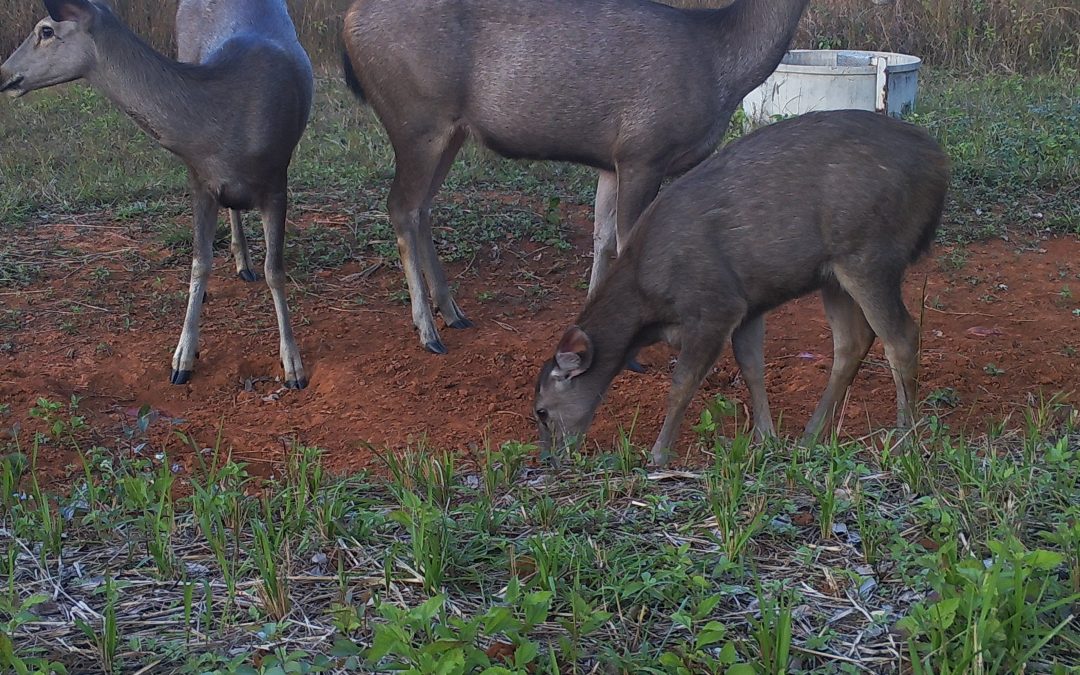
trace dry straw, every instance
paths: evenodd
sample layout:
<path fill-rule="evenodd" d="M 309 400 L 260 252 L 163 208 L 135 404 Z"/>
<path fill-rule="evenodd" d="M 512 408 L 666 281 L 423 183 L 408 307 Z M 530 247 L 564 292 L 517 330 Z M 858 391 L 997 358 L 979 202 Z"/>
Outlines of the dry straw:
<path fill-rule="evenodd" d="M 956 69 L 1000 69 L 1017 72 L 1076 72 L 1076 63 L 1080 56 L 1080 9 L 1074 3 L 1057 0 L 814 0 L 808 9 L 796 42 L 797 47 L 882 49 L 917 54 L 932 64 Z M 341 17 L 351 0 L 287 0 L 305 46 L 317 62 L 335 68 L 340 47 L 339 33 Z M 168 54 L 174 51 L 172 19 L 177 0 L 110 0 L 115 9 L 145 39 Z M 41 2 L 27 0 L 7 3 L 0 11 L 0 52 L 5 55 L 14 49 L 44 12 Z M 701 7 L 726 5 L 725 0 L 669 0 L 672 4 Z"/>

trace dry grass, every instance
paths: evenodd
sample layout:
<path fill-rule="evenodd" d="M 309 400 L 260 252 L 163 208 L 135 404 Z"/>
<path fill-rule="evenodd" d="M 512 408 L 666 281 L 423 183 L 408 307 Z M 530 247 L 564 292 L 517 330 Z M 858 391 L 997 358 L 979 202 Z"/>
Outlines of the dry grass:
<path fill-rule="evenodd" d="M 812 3 L 804 20 L 798 40 L 800 46 L 820 48 L 872 48 L 916 54 L 933 64 L 962 70 L 1001 68 L 1017 72 L 1075 72 L 1080 48 L 1080 7 L 1055 0 L 898 0 L 881 6 L 867 0 L 826 0 Z"/>
<path fill-rule="evenodd" d="M 338 59 L 341 16 L 352 0 L 287 0 L 291 15 L 298 27 L 303 43 L 315 60 L 324 61 Z M 107 0 L 116 12 L 141 36 L 158 49 L 170 54 L 175 52 L 173 29 L 177 0 Z M 23 40 L 35 22 L 45 15 L 43 4 L 34 0 L 5 3 L 0 12 L 0 53 L 7 55 Z"/>
<path fill-rule="evenodd" d="M 392 657 L 407 667 L 454 646 L 473 656 L 497 654 L 499 645 L 533 647 L 535 663 L 506 672 L 723 672 L 717 653 L 762 666 L 756 672 L 912 672 L 911 655 L 924 652 L 924 672 L 972 672 L 945 668 L 967 643 L 992 629 L 985 673 L 1068 672 L 1080 665 L 1075 610 L 1080 529 L 1075 528 L 1079 438 L 1072 409 L 1048 404 L 1028 410 L 1026 431 L 967 441 L 931 434 L 885 452 L 859 444 L 822 446 L 812 453 L 702 435 L 702 452 L 717 455 L 703 471 L 643 471 L 643 451 L 626 444 L 614 454 L 569 457 L 573 469 L 557 473 L 523 465 L 533 448 L 510 443 L 467 470 L 450 457 L 424 448 L 385 457 L 391 480 L 327 476 L 314 449 L 294 448 L 277 481 L 260 482 L 215 452 L 191 475 L 171 467 L 168 447 L 118 440 L 114 448 L 94 447 L 86 455 L 85 477 L 65 495 L 44 496 L 15 454 L 0 455 L 0 566 L 9 582 L 0 586 L 0 669 L 33 658 L 67 665 L 70 672 L 388 672 L 378 646 L 391 633 L 399 640 Z M 86 433 L 64 405 L 46 404 L 56 444 Z M 957 627 L 940 629 L 948 644 L 926 654 L 936 617 L 922 608 L 953 602 Z M 545 606 L 526 626 L 512 583 Z M 791 637 L 784 656 L 768 664 L 768 639 L 783 632 Z M 271 664 L 288 660 L 325 670 L 270 671 Z M 190 496 L 173 499 L 172 476 L 191 485 Z M 746 537 L 742 554 L 729 555 L 729 537 Z M 273 545 L 259 549 L 256 532 L 271 530 Z M 409 672 L 478 673 L 463 667 Z M 436 596 L 443 610 L 419 614 Z"/>
<path fill-rule="evenodd" d="M 883 0 L 814 0 L 806 14 L 795 45 L 799 47 L 832 48 L 873 48 L 917 54 L 933 65 L 962 69 L 1002 68 L 1017 72 L 1076 72 L 1076 63 L 1080 55 L 1080 10 L 1072 3 L 1055 0 Z M 329 64 L 337 61 L 341 16 L 351 0 L 287 0 L 303 42 L 316 61 Z M 113 5 L 138 33 L 169 54 L 173 51 L 172 20 L 177 0 L 112 0 Z M 0 54 L 12 51 L 43 12 L 40 2 L 9 2 L 0 12 Z M 688 6 L 714 6 L 726 4 L 726 0 L 667 0 L 673 4 Z"/>
<path fill-rule="evenodd" d="M 381 602 L 409 610 L 428 599 L 404 532 L 380 533 L 363 540 L 348 535 L 324 547 L 314 566 L 308 558 L 289 560 L 285 571 L 293 607 L 271 636 L 259 631 L 260 622 L 250 619 L 266 612 L 262 579 L 247 565 L 230 598 L 228 584 L 194 521 L 184 518 L 173 535 L 173 551 L 184 571 L 185 581 L 161 577 L 141 551 L 133 556 L 145 564 L 117 565 L 133 555 L 122 541 L 106 542 L 87 532 L 63 552 L 66 569 L 80 569 L 81 577 L 41 563 L 31 541 L 14 539 L 19 595 L 53 598 L 35 609 L 35 620 L 18 631 L 21 651 L 48 654 L 50 659 L 70 665 L 101 662 L 103 650 L 78 627 L 81 621 L 98 627 L 112 605 L 121 642 L 113 659 L 131 670 L 198 663 L 197 654 L 243 654 L 258 662 L 261 655 L 292 652 L 327 653 L 336 642 L 347 638 L 364 647 L 371 644 L 375 610 Z M 897 672 L 904 661 L 903 646 L 881 617 L 895 618 L 897 609 L 906 609 L 918 597 L 897 578 L 872 584 L 872 594 L 862 594 L 845 578 L 830 592 L 820 578 L 791 579 L 792 569 L 803 569 L 798 552 L 766 545 L 755 549 L 755 577 L 763 586 L 788 585 L 798 590 L 795 657 L 801 664 L 856 664 L 864 671 Z M 562 513 L 576 511 L 582 492 L 607 489 L 628 494 L 609 503 L 616 532 L 637 541 L 640 548 L 656 553 L 685 547 L 684 555 L 702 567 L 714 565 L 721 554 L 710 534 L 715 524 L 706 517 L 669 531 L 637 532 L 622 525 L 640 521 L 640 506 L 628 495 L 647 492 L 660 502 L 686 505 L 702 499 L 702 475 L 678 472 L 620 477 L 605 473 L 548 480 L 534 469 L 521 478 L 523 499 L 549 498 Z M 613 617 L 580 645 L 587 663 L 629 641 L 637 647 L 683 641 L 683 629 L 663 618 L 679 604 L 649 612 L 646 604 Z M 712 619 L 720 621 L 735 634 L 746 635 L 760 601 L 751 583 L 732 585 Z M 847 571 L 866 588 L 858 546 L 840 540 L 813 547 L 817 566 Z M 459 593 L 455 585 L 447 587 L 449 616 L 480 617 L 494 601 L 481 592 Z M 533 629 L 529 637 L 553 650 L 569 633 L 555 612 Z M 529 539 L 558 536 L 530 522 L 503 543 L 527 551 Z M 385 487 L 353 481 L 370 498 L 392 509 L 396 499 Z M 342 634 L 339 616 L 343 607 L 354 607 L 360 618 L 352 635 Z M 800 642 L 826 630 L 832 635 L 827 652 L 803 647 Z M 532 559 L 523 553 L 518 559 L 528 584 L 532 574 Z M 111 604 L 103 589 L 107 579 L 123 591 Z M 593 542 L 606 552 L 607 536 Z M 507 579 L 499 578 L 492 588 L 504 587 Z M 485 638 L 486 648 L 499 639 Z"/>

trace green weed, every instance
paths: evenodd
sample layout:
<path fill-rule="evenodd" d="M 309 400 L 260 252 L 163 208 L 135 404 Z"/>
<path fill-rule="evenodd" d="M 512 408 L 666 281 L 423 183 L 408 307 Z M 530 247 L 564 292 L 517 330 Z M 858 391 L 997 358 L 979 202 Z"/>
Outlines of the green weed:
<path fill-rule="evenodd" d="M 777 589 L 774 596 L 768 593 L 760 586 L 757 591 L 759 617 L 751 620 L 752 629 L 751 634 L 758 648 L 758 655 L 761 671 L 770 675 L 782 675 L 787 673 L 791 650 L 793 625 L 792 620 L 793 595 L 789 589 Z"/>
<path fill-rule="evenodd" d="M 446 577 L 451 558 L 452 534 L 449 520 L 442 509 L 423 499 L 409 489 L 400 493 L 400 508 L 391 514 L 391 520 L 401 525 L 409 536 L 413 568 L 421 576 L 425 590 L 430 593 L 435 593 L 440 590 Z"/>
<path fill-rule="evenodd" d="M 1028 550 L 1014 539 L 988 542 L 992 557 L 990 563 L 957 555 L 954 542 L 947 542 L 936 555 L 938 564 L 929 577 L 937 596 L 934 601 L 919 604 L 898 625 L 908 633 L 908 648 L 913 670 L 917 673 L 959 673 L 966 672 L 1011 673 L 1021 671 L 1035 654 L 1069 627 L 1075 618 L 1064 613 L 1080 596 L 1056 597 L 1050 573 L 1061 563 L 1061 554 L 1043 550 Z"/>
<path fill-rule="evenodd" d="M 193 672 L 312 672 L 401 669 L 422 672 L 583 672 L 729 673 L 842 672 L 849 666 L 877 670 L 897 638 L 886 629 L 901 621 L 904 664 L 915 672 L 1065 672 L 1076 666 L 1080 533 L 1076 505 L 1080 488 L 1080 445 L 1057 400 L 1048 397 L 1016 417 L 1025 427 L 974 440 L 952 435 L 943 423 L 901 445 L 823 444 L 812 452 L 781 442 L 754 447 L 734 422 L 734 407 L 720 400 L 699 425 L 700 440 L 716 459 L 702 473 L 643 472 L 632 460 L 642 451 L 624 439 L 604 453 L 575 455 L 572 468 L 558 472 L 528 466 L 534 447 L 512 443 L 484 451 L 478 463 L 430 450 L 389 460 L 391 479 L 334 476 L 323 468 L 319 450 L 296 444 L 286 452 L 278 478 L 258 479 L 230 460 L 219 439 L 206 445 L 181 438 L 196 463 L 190 473 L 172 470 L 177 447 L 162 448 L 146 408 L 111 441 L 82 421 L 78 404 L 38 402 L 32 422 L 39 436 L 19 460 L 18 434 L 1 436 L 0 484 L 9 496 L 0 501 L 0 575 L 0 670 L 59 673 L 94 659 L 94 670 Z M 78 479 L 60 495 L 42 489 L 33 449 L 78 451 Z M 815 532 L 789 524 L 784 516 L 816 501 L 823 521 L 848 526 Z M 823 588 L 838 596 L 857 592 L 860 610 L 836 618 L 837 604 L 820 600 Z M 65 607 L 79 607 L 84 625 L 63 619 Z M 78 569 L 53 600 L 57 578 Z M 857 638 L 868 652 L 847 651 Z"/>
<path fill-rule="evenodd" d="M 269 499 L 263 498 L 262 518 L 254 517 L 250 523 L 254 537 L 254 545 L 251 551 L 252 557 L 259 574 L 260 585 L 259 589 L 264 615 L 279 622 L 287 617 L 292 607 L 292 600 L 290 595 L 289 572 L 290 546 L 289 524 L 276 518 Z"/>
<path fill-rule="evenodd" d="M 758 459 L 751 445 L 750 436 L 744 434 L 736 437 L 729 447 L 715 446 L 715 461 L 711 471 L 706 475 L 706 495 L 710 509 L 716 524 L 716 536 L 721 549 L 729 562 L 738 563 L 750 542 L 764 527 L 767 521 L 767 499 L 751 484 Z"/>

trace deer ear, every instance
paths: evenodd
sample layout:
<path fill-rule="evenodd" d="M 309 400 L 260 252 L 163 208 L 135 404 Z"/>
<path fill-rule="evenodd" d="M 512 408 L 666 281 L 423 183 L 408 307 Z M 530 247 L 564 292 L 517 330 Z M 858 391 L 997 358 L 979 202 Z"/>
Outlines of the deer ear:
<path fill-rule="evenodd" d="M 85 21 L 93 16 L 95 12 L 95 6 L 88 0 L 44 0 L 45 5 L 51 18 L 55 21 L 59 22 L 66 21 L 74 21 L 81 22 Z"/>
<path fill-rule="evenodd" d="M 560 370 L 564 372 L 567 378 L 572 378 L 587 371 L 593 359 L 593 346 L 591 340 L 585 332 L 577 326 L 573 326 L 566 331 L 561 339 L 556 351 L 555 361 Z"/>

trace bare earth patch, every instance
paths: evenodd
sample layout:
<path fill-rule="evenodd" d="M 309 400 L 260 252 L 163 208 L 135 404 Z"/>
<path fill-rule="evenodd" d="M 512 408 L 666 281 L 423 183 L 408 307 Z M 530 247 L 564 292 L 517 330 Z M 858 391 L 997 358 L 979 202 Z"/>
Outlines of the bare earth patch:
<path fill-rule="evenodd" d="M 76 252 L 44 263 L 37 279 L 26 287 L 0 291 L 0 400 L 21 416 L 38 397 L 81 398 L 80 410 L 101 433 L 132 424 L 139 408 L 148 404 L 164 422 L 150 428 L 162 443 L 178 429 L 211 446 L 220 430 L 235 459 L 250 462 L 252 471 L 269 476 L 292 440 L 326 449 L 325 465 L 342 473 L 373 465 L 375 450 L 421 444 L 470 456 L 480 443 L 534 438 L 530 407 L 535 374 L 584 303 L 589 257 L 587 209 L 568 206 L 576 235 L 575 249 L 565 252 L 531 243 L 483 253 L 450 271 L 460 304 L 478 327 L 465 331 L 441 330 L 451 354 L 440 357 L 422 351 L 401 298 L 402 276 L 397 266 L 370 255 L 289 286 L 294 325 L 311 383 L 304 391 L 283 390 L 271 299 L 264 283 L 241 283 L 225 252 L 217 252 L 208 305 L 204 308 L 199 361 L 190 385 L 169 385 L 169 363 L 180 329 L 189 268 L 186 253 L 173 256 L 139 228 L 113 223 L 71 223 L 40 227 L 25 235 L 42 246 L 55 239 Z M 909 274 L 905 287 L 909 307 L 918 320 L 922 303 L 921 395 L 945 404 L 934 410 L 955 430 L 977 432 L 1041 396 L 1071 392 L 1080 380 L 1080 242 L 1069 238 L 1022 243 L 991 240 L 956 251 L 940 245 Z M 786 432 L 798 432 L 823 390 L 831 361 L 831 337 L 816 295 L 780 308 L 767 319 L 767 384 L 773 408 Z M 592 440 L 606 446 L 625 428 L 639 444 L 650 445 L 662 420 L 673 352 L 656 346 L 641 356 L 649 372 L 618 377 L 593 427 Z M 843 416 L 841 435 L 858 436 L 889 425 L 895 418 L 894 388 L 878 343 L 854 383 Z M 718 395 L 742 401 L 746 394 L 728 350 L 702 388 L 688 419 L 694 420 L 705 402 Z M 56 480 L 70 475 L 74 457 L 43 446 L 38 465 Z M 700 463 L 687 423 L 678 463 Z M 176 446 L 170 452 L 188 467 L 193 459 Z M 317 218 L 308 213 L 294 227 L 311 227 Z"/>

